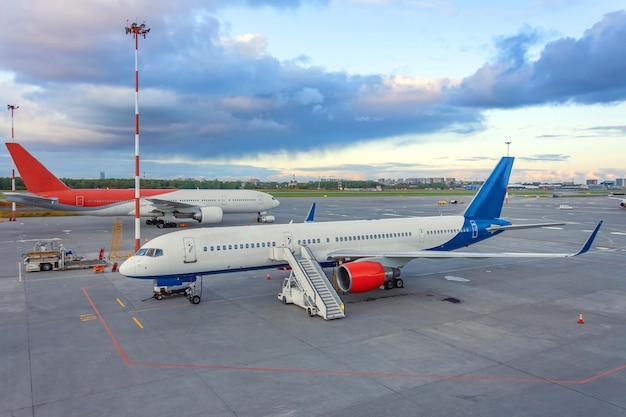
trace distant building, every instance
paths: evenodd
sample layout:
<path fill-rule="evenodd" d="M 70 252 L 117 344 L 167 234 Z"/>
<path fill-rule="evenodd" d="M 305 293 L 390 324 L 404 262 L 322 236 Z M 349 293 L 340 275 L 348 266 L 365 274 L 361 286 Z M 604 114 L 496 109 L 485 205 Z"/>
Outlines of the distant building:
<path fill-rule="evenodd" d="M 598 180 L 596 179 L 587 179 L 586 181 L 586 185 L 596 185 L 598 184 Z"/>
<path fill-rule="evenodd" d="M 103 180 L 105 179 L 105 172 L 100 172 L 100 179 Z"/>

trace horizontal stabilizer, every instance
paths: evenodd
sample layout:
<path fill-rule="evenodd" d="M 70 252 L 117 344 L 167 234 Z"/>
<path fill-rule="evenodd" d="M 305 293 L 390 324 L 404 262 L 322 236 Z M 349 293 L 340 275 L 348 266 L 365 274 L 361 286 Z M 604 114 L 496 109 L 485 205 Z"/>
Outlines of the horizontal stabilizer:
<path fill-rule="evenodd" d="M 31 193 L 15 192 L 5 192 L 4 195 L 7 201 L 17 203 L 28 205 L 38 206 L 45 205 L 53 205 L 58 203 L 58 198 L 51 198 L 41 197 Z"/>
<path fill-rule="evenodd" d="M 509 230 L 515 230 L 535 228 L 548 227 L 557 226 L 561 226 L 566 223 L 561 222 L 557 223 L 549 223 L 533 224 L 511 225 L 492 225 L 484 229 L 490 232 Z"/>

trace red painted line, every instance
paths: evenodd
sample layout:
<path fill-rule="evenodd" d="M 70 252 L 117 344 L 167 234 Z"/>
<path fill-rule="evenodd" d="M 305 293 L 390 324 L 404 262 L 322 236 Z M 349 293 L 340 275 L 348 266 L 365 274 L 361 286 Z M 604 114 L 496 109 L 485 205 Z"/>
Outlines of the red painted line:
<path fill-rule="evenodd" d="M 617 367 L 612 369 L 596 375 L 590 377 L 585 379 L 578 382 L 580 384 L 585 384 L 589 382 L 594 381 L 601 378 L 626 369 L 626 365 L 621 365 L 623 366 Z"/>
<path fill-rule="evenodd" d="M 392 373 L 387 373 L 368 371 L 340 371 L 326 370 L 304 369 L 295 369 L 256 367 L 243 367 L 233 366 L 211 365 L 177 364 L 137 362 L 131 361 L 129 365 L 149 367 L 165 367 L 199 369 L 230 370 L 235 371 L 261 372 L 328 375 L 354 376 L 410 378 L 421 379 L 451 380 L 468 381 L 498 382 L 519 383 L 536 383 L 570 385 L 581 385 L 621 370 L 626 369 L 626 365 L 610 370 L 586 379 L 577 381 L 567 380 L 561 380 L 518 378 L 482 377 L 422 374 Z"/>
<path fill-rule="evenodd" d="M 86 288 L 83 288 L 83 292 L 103 326 L 123 360 L 127 364 L 131 363 L 116 338 L 98 309 L 88 293 Z"/>
<path fill-rule="evenodd" d="M 140 362 L 130 361 L 89 295 L 86 288 L 82 288 L 84 293 L 99 319 L 125 363 L 129 365 L 146 367 L 167 368 L 208 369 L 253 372 L 266 372 L 277 373 L 355 376 L 408 378 L 421 379 L 446 380 L 470 381 L 521 383 L 533 383 L 571 385 L 582 385 L 626 369 L 625 364 L 581 380 L 561 380 L 521 378 L 479 377 L 456 375 L 442 375 L 399 373 L 388 373 L 369 371 L 344 371 L 309 369 L 296 369 L 261 367 L 244 367 L 238 366 L 162 363 Z"/>

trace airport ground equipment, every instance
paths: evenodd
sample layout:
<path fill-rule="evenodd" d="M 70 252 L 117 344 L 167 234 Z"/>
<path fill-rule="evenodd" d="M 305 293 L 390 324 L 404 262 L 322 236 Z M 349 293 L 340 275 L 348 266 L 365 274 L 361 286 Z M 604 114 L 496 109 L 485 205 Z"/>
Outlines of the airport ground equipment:
<path fill-rule="evenodd" d="M 304 245 L 299 248 L 300 254 L 294 253 L 289 248 L 284 246 L 271 248 L 271 258 L 278 260 L 285 260 L 289 263 L 291 270 L 289 277 L 284 279 L 282 291 L 277 298 L 287 304 L 295 304 L 305 309 L 311 317 L 318 315 L 327 320 L 336 319 L 345 317 L 344 304 L 330 282 L 308 246 Z"/>
<path fill-rule="evenodd" d="M 198 280 L 196 276 L 192 278 L 178 279 L 162 279 L 154 280 L 153 296 L 151 297 L 161 301 L 165 297 L 177 294 L 185 295 L 192 304 L 199 304 L 201 300 L 202 288 L 202 279 L 199 280 L 200 288 L 198 291 L 197 286 Z"/>
<path fill-rule="evenodd" d="M 113 223 L 111 238 L 111 246 L 109 254 L 109 259 L 114 258 L 125 258 L 126 256 L 122 253 L 123 239 L 123 232 L 122 234 L 123 227 L 122 218 L 116 218 Z"/>
<path fill-rule="evenodd" d="M 102 259 L 103 250 L 101 250 L 101 256 L 97 259 L 85 259 L 75 255 L 73 251 L 66 249 L 60 239 L 49 239 L 47 240 L 38 240 L 35 244 L 32 251 L 23 255 L 26 272 L 48 271 L 55 270 L 83 269 L 92 268 L 96 266 L 106 266 L 107 262 Z"/>

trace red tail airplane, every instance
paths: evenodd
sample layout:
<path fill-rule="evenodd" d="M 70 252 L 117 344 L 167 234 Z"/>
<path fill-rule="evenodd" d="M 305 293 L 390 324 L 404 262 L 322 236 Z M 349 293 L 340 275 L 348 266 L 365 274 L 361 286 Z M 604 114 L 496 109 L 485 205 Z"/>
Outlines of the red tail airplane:
<path fill-rule="evenodd" d="M 7 201 L 54 210 L 71 212 L 83 215 L 112 216 L 135 215 L 135 189 L 72 189 L 61 181 L 19 144 L 13 142 L 6 144 L 28 192 L 4 192 Z M 146 224 L 151 225 L 155 224 L 159 227 L 173 227 L 177 225 L 170 219 L 193 219 L 203 224 L 221 223 L 224 213 L 257 213 L 257 222 L 274 222 L 274 216 L 267 215 L 265 211 L 280 205 L 279 201 L 269 194 L 252 190 L 210 190 L 142 189 L 141 194 L 141 216 L 150 218 L 146 220 Z"/>

